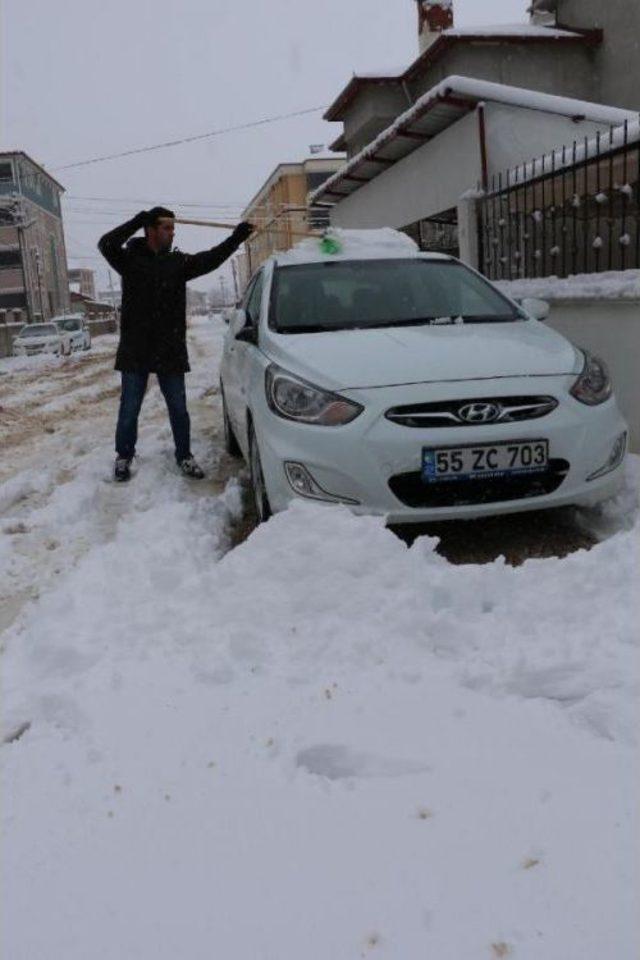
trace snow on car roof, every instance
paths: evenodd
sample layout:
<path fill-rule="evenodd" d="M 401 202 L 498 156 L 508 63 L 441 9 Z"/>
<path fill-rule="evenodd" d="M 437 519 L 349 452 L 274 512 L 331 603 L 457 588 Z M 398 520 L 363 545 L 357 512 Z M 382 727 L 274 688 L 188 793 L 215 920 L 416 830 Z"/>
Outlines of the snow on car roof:
<path fill-rule="evenodd" d="M 289 265 L 316 262 L 362 259 L 424 257 L 415 242 L 408 236 L 400 231 L 388 227 L 375 229 L 357 229 L 331 228 L 324 235 L 335 243 L 339 249 L 335 252 L 325 252 L 322 242 L 323 238 L 315 236 L 304 239 L 288 251 L 276 254 L 273 259 L 277 265 Z M 449 259 L 445 255 L 437 254 L 427 255 L 437 259 Z"/>

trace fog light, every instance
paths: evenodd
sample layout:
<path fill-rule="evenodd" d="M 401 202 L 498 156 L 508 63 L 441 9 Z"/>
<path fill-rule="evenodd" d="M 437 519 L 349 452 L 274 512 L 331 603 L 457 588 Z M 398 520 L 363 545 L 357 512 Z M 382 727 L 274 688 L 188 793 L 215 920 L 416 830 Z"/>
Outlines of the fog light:
<path fill-rule="evenodd" d="M 286 462 L 284 466 L 288 481 L 294 492 L 303 497 L 332 502 L 341 502 L 349 504 L 358 504 L 357 500 L 337 495 L 333 495 L 322 489 L 312 476 L 306 467 L 300 463 L 290 462 Z"/>
<path fill-rule="evenodd" d="M 595 472 L 587 477 L 587 481 L 593 480 L 605 475 L 618 467 L 624 458 L 626 450 L 627 440 L 627 434 L 625 431 L 615 440 L 609 456 L 605 464 Z"/>

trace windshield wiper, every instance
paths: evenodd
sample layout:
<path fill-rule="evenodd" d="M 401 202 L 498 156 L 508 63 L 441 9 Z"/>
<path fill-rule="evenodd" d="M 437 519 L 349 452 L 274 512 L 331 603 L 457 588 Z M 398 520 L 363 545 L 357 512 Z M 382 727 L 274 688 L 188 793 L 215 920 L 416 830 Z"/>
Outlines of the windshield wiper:
<path fill-rule="evenodd" d="M 524 318 L 516 314 L 506 316 L 504 315 L 494 315 L 490 314 L 482 315 L 466 315 L 462 315 L 462 321 L 471 323 L 490 322 L 512 322 L 512 321 Z"/>
<path fill-rule="evenodd" d="M 276 326 L 276 332 L 282 334 L 318 333 L 319 332 L 329 332 L 346 329 L 345 327 L 329 327 L 321 325 L 298 325 L 294 326 Z"/>

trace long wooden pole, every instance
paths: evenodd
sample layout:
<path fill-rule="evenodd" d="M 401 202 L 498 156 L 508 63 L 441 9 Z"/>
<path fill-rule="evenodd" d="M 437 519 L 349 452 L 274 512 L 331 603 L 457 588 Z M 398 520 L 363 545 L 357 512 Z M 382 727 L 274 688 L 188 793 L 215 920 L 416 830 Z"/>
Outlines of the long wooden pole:
<path fill-rule="evenodd" d="M 222 229 L 234 230 L 237 224 L 197 219 L 175 218 L 175 224 L 194 225 Z M 316 234 L 306 231 L 290 230 L 292 236 L 307 237 L 317 235 L 321 235 L 320 233 Z M 256 228 L 254 236 L 263 232 L 267 228 L 265 226 Z"/>
<path fill-rule="evenodd" d="M 206 226 L 216 228 L 234 230 L 237 224 L 223 222 L 219 222 L 207 220 L 202 220 L 179 218 L 175 218 L 175 223 L 180 224 Z"/>

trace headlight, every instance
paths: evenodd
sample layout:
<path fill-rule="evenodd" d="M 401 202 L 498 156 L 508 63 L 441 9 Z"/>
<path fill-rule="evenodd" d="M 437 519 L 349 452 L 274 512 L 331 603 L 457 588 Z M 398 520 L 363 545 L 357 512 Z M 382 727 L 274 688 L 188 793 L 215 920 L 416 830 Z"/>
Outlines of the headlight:
<path fill-rule="evenodd" d="M 578 378 L 571 388 L 570 393 L 579 401 L 588 405 L 597 405 L 606 401 L 612 395 L 612 384 L 607 367 L 603 360 L 583 350 L 585 362 L 583 369 Z"/>
<path fill-rule="evenodd" d="M 274 364 L 267 368 L 265 381 L 267 401 L 271 410 L 281 417 L 303 423 L 327 426 L 344 425 L 356 418 L 363 410 L 362 406 L 347 399 L 306 382 L 284 371 Z"/>

